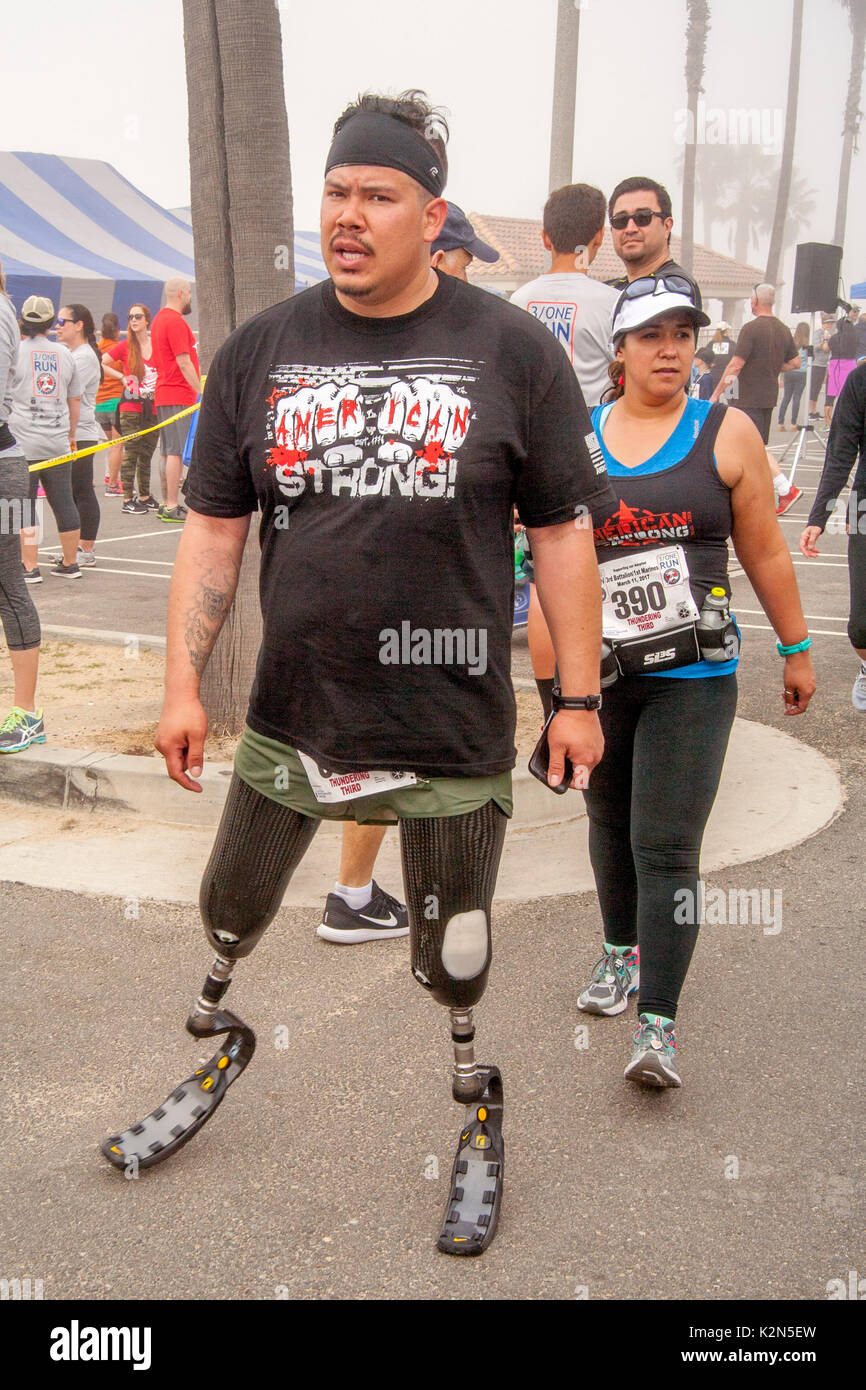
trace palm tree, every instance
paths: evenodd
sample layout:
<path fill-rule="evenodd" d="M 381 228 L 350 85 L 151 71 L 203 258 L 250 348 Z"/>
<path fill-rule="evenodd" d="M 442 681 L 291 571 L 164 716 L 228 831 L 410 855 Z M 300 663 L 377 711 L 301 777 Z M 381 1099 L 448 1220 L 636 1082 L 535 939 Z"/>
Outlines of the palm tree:
<path fill-rule="evenodd" d="M 698 100 L 702 87 L 710 12 L 708 0 L 687 0 L 686 59 L 685 71 L 689 117 L 689 138 L 685 146 L 684 157 L 681 251 L 682 267 L 690 274 L 693 267 L 694 237 L 695 170 L 697 146 L 697 117 Z"/>
<path fill-rule="evenodd" d="M 757 251 L 760 241 L 760 233 L 767 223 L 768 209 L 772 208 L 772 185 L 775 171 L 773 158 L 754 145 L 719 146 L 702 148 L 701 157 L 708 167 L 708 179 L 715 172 L 728 197 L 719 205 L 718 214 L 721 220 L 733 224 L 731 251 L 735 259 L 745 263 L 753 250 Z"/>
<path fill-rule="evenodd" d="M 852 39 L 850 71 L 843 126 L 843 141 L 833 239 L 835 245 L 844 245 L 851 160 L 856 144 L 861 114 L 859 107 L 866 46 L 866 0 L 840 0 L 847 10 Z"/>
<path fill-rule="evenodd" d="M 577 63 L 580 13 L 575 0 L 558 0 L 553 101 L 551 127 L 549 192 L 572 182 Z"/>
<path fill-rule="evenodd" d="M 765 273 L 767 283 L 776 284 L 782 255 L 790 194 L 797 114 L 800 61 L 802 38 L 803 0 L 793 0 L 791 53 L 790 58 L 784 139 L 776 202 L 776 209 L 773 221 Z"/>
<path fill-rule="evenodd" d="M 293 293 L 293 221 L 288 129 L 284 95 L 280 19 L 274 0 L 182 0 L 188 96 L 192 220 L 194 236 L 201 361 L 204 369 L 226 336 L 245 319 Z M 206 669 L 201 695 L 214 733 L 238 734 L 241 730 L 262 631 L 257 591 L 258 529 L 254 516 L 234 604 Z"/>

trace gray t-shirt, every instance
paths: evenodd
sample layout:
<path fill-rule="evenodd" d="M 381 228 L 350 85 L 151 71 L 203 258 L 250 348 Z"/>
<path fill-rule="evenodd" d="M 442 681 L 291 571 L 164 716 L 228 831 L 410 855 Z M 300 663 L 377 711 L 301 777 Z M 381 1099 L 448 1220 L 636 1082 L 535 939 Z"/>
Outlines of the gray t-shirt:
<path fill-rule="evenodd" d="M 28 462 L 45 460 L 69 452 L 69 414 L 67 398 L 81 396 L 81 384 L 77 368 L 71 353 L 63 344 L 51 342 L 47 337 L 42 335 L 20 342 L 13 391 L 13 401 L 9 424 Z"/>
<path fill-rule="evenodd" d="M 77 440 L 94 442 L 99 440 L 102 432 L 96 421 L 94 408 L 95 396 L 100 384 L 100 362 L 89 344 L 85 342 L 71 351 L 78 373 L 81 386 L 80 412 L 77 433 Z"/>
<path fill-rule="evenodd" d="M 611 384 L 607 369 L 611 360 L 609 344 L 613 309 L 619 297 L 619 292 L 581 272 L 557 272 L 545 274 L 517 289 L 511 297 L 511 301 L 531 313 L 550 330 L 568 354 L 588 408 L 594 407 Z"/>
<path fill-rule="evenodd" d="M 0 293 L 0 425 L 8 423 L 12 408 L 13 389 L 20 337 L 17 319 L 11 302 L 4 294 Z M 21 450 L 17 444 L 0 452 L 21 455 Z"/>

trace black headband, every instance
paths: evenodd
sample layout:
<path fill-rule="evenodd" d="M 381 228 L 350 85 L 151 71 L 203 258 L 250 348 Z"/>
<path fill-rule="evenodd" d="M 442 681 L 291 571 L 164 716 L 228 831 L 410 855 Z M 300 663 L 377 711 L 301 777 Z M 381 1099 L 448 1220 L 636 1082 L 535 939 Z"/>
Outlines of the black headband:
<path fill-rule="evenodd" d="M 326 162 L 325 173 L 341 165 L 365 165 L 395 168 L 413 178 L 435 197 L 441 197 L 445 181 L 436 153 L 424 137 L 400 119 L 383 113 L 362 111 L 350 118 L 333 140 Z"/>

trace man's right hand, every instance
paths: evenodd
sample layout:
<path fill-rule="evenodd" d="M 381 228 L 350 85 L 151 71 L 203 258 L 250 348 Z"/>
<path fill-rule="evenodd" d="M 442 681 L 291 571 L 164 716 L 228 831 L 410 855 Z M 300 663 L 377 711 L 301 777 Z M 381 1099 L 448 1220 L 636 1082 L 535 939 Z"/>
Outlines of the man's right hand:
<path fill-rule="evenodd" d="M 208 725 L 207 714 L 198 698 L 188 698 L 182 701 L 175 699 L 167 700 L 164 706 L 155 738 L 155 746 L 165 759 L 167 771 L 170 777 L 186 790 L 201 792 L 203 787 L 192 778 L 200 777 L 204 763 L 204 746 Z"/>

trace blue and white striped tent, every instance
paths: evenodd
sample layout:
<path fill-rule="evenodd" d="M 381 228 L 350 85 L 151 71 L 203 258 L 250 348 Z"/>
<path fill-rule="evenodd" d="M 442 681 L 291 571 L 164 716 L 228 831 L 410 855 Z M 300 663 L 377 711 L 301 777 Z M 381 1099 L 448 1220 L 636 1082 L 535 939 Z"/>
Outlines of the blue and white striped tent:
<path fill-rule="evenodd" d="M 112 166 L 102 161 L 32 153 L 0 153 L 0 257 L 9 293 L 18 311 L 29 294 L 47 295 L 58 309 L 63 302 L 82 302 L 90 308 L 98 325 L 102 313 L 113 309 L 124 322 L 131 302 L 142 301 L 155 313 L 160 308 L 163 282 L 173 274 L 194 278 L 192 229 L 139 191 Z"/>
<path fill-rule="evenodd" d="M 160 307 L 164 280 L 179 273 L 194 283 L 194 254 L 189 209 L 166 210 L 138 190 L 111 165 L 103 161 L 18 152 L 0 154 L 0 258 L 8 291 L 18 312 L 27 297 L 36 293 L 50 298 L 57 310 L 63 303 L 78 302 L 88 305 L 98 326 L 103 313 L 112 309 L 124 324 L 129 305 L 136 301 L 146 304 L 154 315 Z M 320 254 L 318 233 L 297 232 L 295 236 L 296 286 L 299 290 L 328 277 Z"/>

